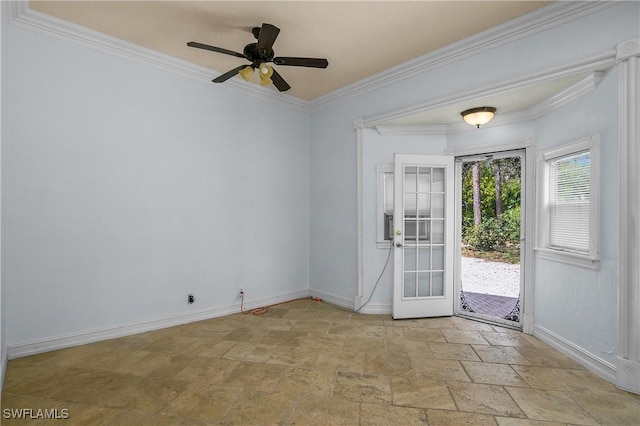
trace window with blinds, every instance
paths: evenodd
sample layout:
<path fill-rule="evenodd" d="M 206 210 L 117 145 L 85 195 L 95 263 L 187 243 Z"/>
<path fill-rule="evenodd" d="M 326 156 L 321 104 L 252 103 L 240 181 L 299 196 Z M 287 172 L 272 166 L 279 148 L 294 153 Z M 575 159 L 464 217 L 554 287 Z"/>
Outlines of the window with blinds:
<path fill-rule="evenodd" d="M 393 171 L 389 172 L 385 172 L 384 175 L 384 185 L 383 183 L 384 191 L 383 189 L 384 195 L 384 213 L 389 215 L 393 215 L 393 211 L 394 207 L 393 205 L 394 199 L 393 201 L 394 180 Z"/>
<path fill-rule="evenodd" d="M 596 270 L 600 267 L 599 250 L 600 197 L 599 174 L 600 138 L 598 134 L 594 134 L 541 152 L 538 159 L 538 168 L 541 179 L 538 185 L 538 209 L 536 252 L 539 257 Z"/>
<path fill-rule="evenodd" d="M 591 229 L 590 218 L 591 166 L 591 153 L 587 151 L 553 160 L 548 163 L 549 189 L 549 247 L 558 249 L 572 251 L 579 253 L 589 254 L 590 246 L 590 233 Z"/>

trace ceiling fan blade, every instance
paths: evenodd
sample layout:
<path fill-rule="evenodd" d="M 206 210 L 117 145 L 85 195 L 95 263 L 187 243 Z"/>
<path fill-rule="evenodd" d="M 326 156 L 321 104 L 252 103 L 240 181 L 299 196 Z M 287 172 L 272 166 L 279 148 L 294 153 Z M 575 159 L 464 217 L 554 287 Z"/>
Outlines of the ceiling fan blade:
<path fill-rule="evenodd" d="M 327 68 L 328 64 L 327 59 L 309 58 L 287 57 L 277 57 L 273 59 L 273 63 L 277 65 L 296 66 L 306 67 L 323 68 Z"/>
<path fill-rule="evenodd" d="M 242 58 L 246 58 L 244 54 L 226 49 L 191 41 L 187 43 L 187 46 L 211 51 L 225 54 Z"/>
<path fill-rule="evenodd" d="M 289 90 L 291 88 L 290 86 L 275 69 L 273 69 L 273 73 L 271 77 L 271 79 L 275 87 L 281 92 Z"/>
<path fill-rule="evenodd" d="M 247 67 L 247 65 L 243 65 L 235 68 L 219 76 L 213 80 L 212 81 L 216 83 L 221 83 L 233 77 L 238 74 L 239 71 L 246 67 Z"/>
<path fill-rule="evenodd" d="M 273 45 L 280 31 L 281 30 L 273 25 L 267 23 L 263 23 L 259 33 L 257 44 L 257 51 L 259 52 L 263 51 L 268 52 L 272 51 Z"/>

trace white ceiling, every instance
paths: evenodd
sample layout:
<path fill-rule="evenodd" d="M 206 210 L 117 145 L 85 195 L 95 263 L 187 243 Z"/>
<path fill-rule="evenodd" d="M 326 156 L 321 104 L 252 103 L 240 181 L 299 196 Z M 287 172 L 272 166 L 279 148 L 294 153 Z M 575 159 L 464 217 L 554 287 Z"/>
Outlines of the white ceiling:
<path fill-rule="evenodd" d="M 477 1 L 159 1 L 45 1 L 29 3 L 31 9 L 209 68 L 213 78 L 246 62 L 244 59 L 213 52 L 186 47 L 186 42 L 195 41 L 241 52 L 245 45 L 255 41 L 249 29 L 267 22 L 282 29 L 274 46 L 276 56 L 327 57 L 330 67 L 323 69 L 275 66 L 293 88 L 287 93 L 304 100 L 312 100 L 361 80 L 535 10 L 550 3 L 546 1 Z M 246 84 L 258 84 L 258 77 L 254 76 L 255 81 Z"/>

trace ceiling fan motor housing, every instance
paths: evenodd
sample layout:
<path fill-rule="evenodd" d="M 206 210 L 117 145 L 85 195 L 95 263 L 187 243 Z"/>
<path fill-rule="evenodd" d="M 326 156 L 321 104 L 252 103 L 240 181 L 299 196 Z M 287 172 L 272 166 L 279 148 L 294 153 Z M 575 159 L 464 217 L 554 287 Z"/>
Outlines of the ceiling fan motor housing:
<path fill-rule="evenodd" d="M 243 53 L 248 60 L 252 62 L 254 66 L 258 67 L 260 63 L 267 62 L 272 62 L 274 58 L 275 54 L 272 48 L 261 52 L 259 52 L 257 47 L 257 43 L 249 43 L 244 48 Z"/>

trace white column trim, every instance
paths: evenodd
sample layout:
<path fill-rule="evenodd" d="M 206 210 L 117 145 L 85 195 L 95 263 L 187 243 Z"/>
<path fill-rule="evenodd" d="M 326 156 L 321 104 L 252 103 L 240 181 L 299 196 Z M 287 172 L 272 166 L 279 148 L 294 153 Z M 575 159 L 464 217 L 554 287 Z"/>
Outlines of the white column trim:
<path fill-rule="evenodd" d="M 363 180 L 362 171 L 362 142 L 363 119 L 359 118 L 354 121 L 354 128 L 356 131 L 356 189 L 357 209 L 356 213 L 357 255 L 357 288 L 356 295 L 354 299 L 354 310 L 360 308 L 362 304 L 364 291 L 363 286 L 363 236 L 362 223 L 363 201 L 363 193 L 362 184 Z"/>
<path fill-rule="evenodd" d="M 617 373 L 616 384 L 619 388 L 636 393 L 640 393 L 640 213 L 640 177 L 637 171 L 640 161 L 638 115 L 640 111 L 640 38 L 636 38 L 617 44 L 616 60 L 618 64 L 619 160 L 620 169 L 619 202 L 619 249 L 618 274 L 619 278 L 618 301 L 618 324 Z"/>
<path fill-rule="evenodd" d="M 535 321 L 535 278 L 534 274 L 535 258 L 533 250 L 535 241 L 536 227 L 535 213 L 537 208 L 536 199 L 536 173 L 537 175 L 535 154 L 536 148 L 534 138 L 526 138 L 525 155 L 525 239 L 521 248 L 525 250 L 524 261 L 524 290 L 522 312 L 522 322 L 523 332 L 527 334 L 533 334 L 533 328 Z"/>
<path fill-rule="evenodd" d="M 640 38 L 628 40 L 624 42 L 618 43 L 616 47 L 616 60 L 618 63 L 620 62 L 640 55 Z"/>
<path fill-rule="evenodd" d="M 7 366 L 7 335 L 6 292 L 3 278 L 3 267 L 6 250 L 4 248 L 5 240 L 1 237 L 4 232 L 4 206 L 1 200 L 2 191 L 0 188 L 0 396 L 4 382 Z M 6 80 L 6 70 L 8 66 L 5 62 L 7 55 L 6 43 L 7 33 L 6 25 L 8 21 L 7 16 L 7 9 L 11 6 L 6 3 L 1 3 L 0 6 L 0 153 L 3 151 L 2 145 L 7 143 L 5 136 L 7 132 L 6 127 L 7 103 L 6 99 L 7 88 L 5 84 Z M 2 174 L 0 165 L 0 176 Z"/>

